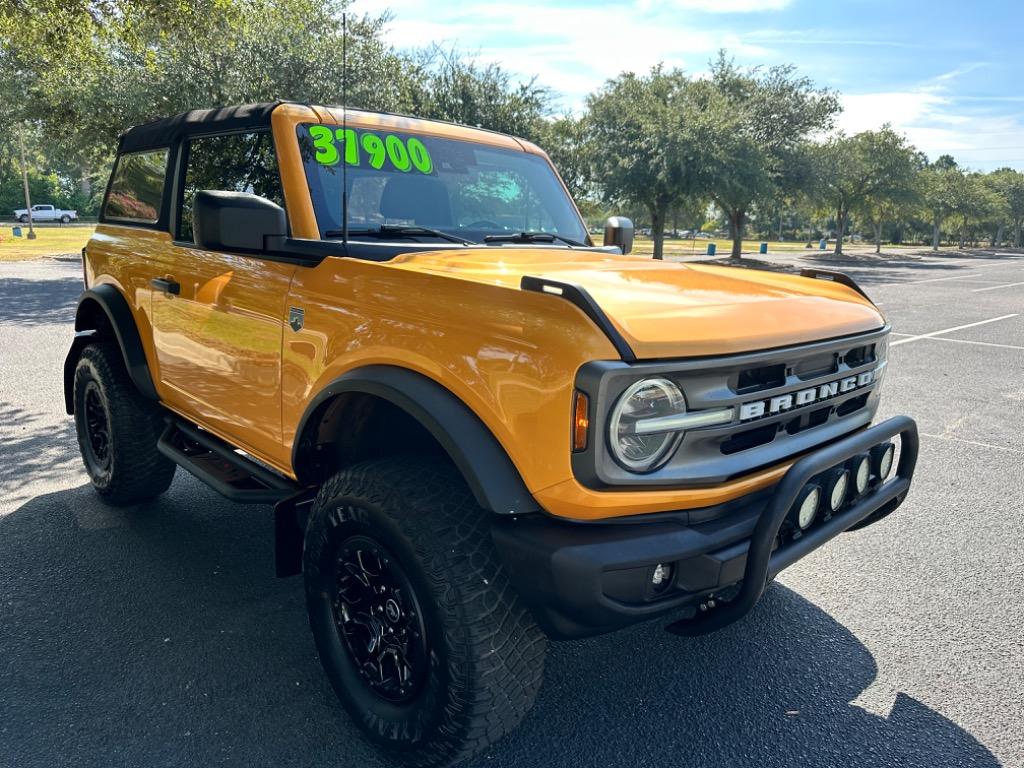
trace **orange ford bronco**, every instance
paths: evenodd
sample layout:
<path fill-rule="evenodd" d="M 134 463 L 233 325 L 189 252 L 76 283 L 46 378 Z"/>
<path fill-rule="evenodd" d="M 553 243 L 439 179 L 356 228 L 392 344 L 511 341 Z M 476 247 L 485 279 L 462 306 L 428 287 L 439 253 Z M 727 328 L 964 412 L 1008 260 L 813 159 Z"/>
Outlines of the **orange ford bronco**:
<path fill-rule="evenodd" d="M 63 379 L 67 411 L 74 414 L 83 460 L 97 492 L 112 504 L 137 504 L 166 491 L 179 465 L 231 500 L 274 505 L 277 573 L 304 575 L 310 624 L 324 669 L 346 710 L 376 743 L 412 763 L 437 766 L 478 752 L 516 726 L 538 694 L 547 639 L 581 637 L 673 612 L 669 630 L 685 636 L 713 631 L 747 614 L 778 572 L 845 531 L 871 524 L 892 512 L 907 496 L 918 450 L 915 424 L 902 416 L 871 427 L 885 371 L 889 329 L 877 308 L 846 275 L 817 270 L 792 275 L 631 257 L 632 224 L 609 218 L 602 245 L 595 245 L 546 153 L 529 142 L 478 129 L 408 117 L 287 103 L 194 111 L 133 128 L 122 134 L 98 229 L 84 251 L 84 284 Z"/>

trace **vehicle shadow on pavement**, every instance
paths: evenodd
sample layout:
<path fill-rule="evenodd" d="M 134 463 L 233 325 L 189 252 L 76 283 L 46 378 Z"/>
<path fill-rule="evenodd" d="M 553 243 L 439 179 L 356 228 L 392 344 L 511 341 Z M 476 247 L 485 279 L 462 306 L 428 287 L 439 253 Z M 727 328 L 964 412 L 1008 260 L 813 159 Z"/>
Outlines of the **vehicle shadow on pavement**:
<path fill-rule="evenodd" d="M 343 713 L 320 670 L 306 624 L 300 579 L 275 580 L 272 571 L 272 522 L 269 508 L 231 505 L 181 473 L 168 494 L 150 505 L 124 509 L 106 508 L 87 486 L 37 497 L 0 520 L 0 765 L 51 766 L 361 766 L 385 765 L 365 745 Z M 749 618 L 712 636 L 688 640 L 667 634 L 658 621 L 599 638 L 551 645 L 546 682 L 536 706 L 520 729 L 467 766 L 530 766 L 703 765 L 712 766 L 995 766 L 999 763 L 974 737 L 919 701 L 898 692 L 888 715 L 875 715 L 851 704 L 873 681 L 878 670 L 870 653 L 848 630 L 797 593 L 776 584 Z"/>
<path fill-rule="evenodd" d="M 1008 266 L 1024 262 L 1024 252 L 999 250 L 968 250 L 910 255 L 889 252 L 879 255 L 861 252 L 847 254 L 837 257 L 830 253 L 811 252 L 797 255 L 796 263 L 745 256 L 736 262 L 726 258 L 700 261 L 701 263 L 797 274 L 801 269 L 809 267 L 846 272 L 862 284 L 915 282 L 924 279 L 947 278 L 970 272 L 979 264 L 997 261 Z"/>
<path fill-rule="evenodd" d="M 39 325 L 53 323 L 68 323 L 73 319 L 78 298 L 83 289 L 81 277 L 73 278 L 31 279 L 4 277 L 0 282 L 0 323 L 7 322 L 23 325 Z"/>

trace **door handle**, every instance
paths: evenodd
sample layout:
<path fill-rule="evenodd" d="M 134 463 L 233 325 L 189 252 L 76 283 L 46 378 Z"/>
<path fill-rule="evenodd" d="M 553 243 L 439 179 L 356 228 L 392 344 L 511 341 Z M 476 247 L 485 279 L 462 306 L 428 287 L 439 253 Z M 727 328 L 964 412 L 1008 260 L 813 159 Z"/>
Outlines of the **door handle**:
<path fill-rule="evenodd" d="M 176 295 L 180 294 L 180 284 L 176 281 L 160 278 L 154 278 L 150 281 L 152 287 L 165 293 Z"/>

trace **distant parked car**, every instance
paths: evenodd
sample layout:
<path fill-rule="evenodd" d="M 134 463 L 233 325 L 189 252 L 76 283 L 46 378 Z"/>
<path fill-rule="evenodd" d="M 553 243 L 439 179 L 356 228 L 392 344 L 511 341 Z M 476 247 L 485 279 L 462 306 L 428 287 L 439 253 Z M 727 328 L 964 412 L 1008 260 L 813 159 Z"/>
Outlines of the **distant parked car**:
<path fill-rule="evenodd" d="M 31 217 L 34 222 L 55 221 L 59 221 L 63 223 L 68 223 L 78 218 L 76 210 L 65 210 L 57 208 L 53 205 L 43 204 L 32 206 L 31 213 Z M 14 214 L 18 221 L 22 223 L 28 223 L 29 220 L 28 209 L 16 209 Z"/>

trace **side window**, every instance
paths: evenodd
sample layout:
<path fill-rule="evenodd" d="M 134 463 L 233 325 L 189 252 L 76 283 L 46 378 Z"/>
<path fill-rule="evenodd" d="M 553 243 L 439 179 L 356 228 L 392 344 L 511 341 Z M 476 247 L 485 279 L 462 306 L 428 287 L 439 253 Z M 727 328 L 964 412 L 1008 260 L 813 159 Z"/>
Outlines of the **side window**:
<path fill-rule="evenodd" d="M 155 223 L 159 218 L 162 203 L 168 157 L 168 149 L 162 149 L 122 155 L 118 157 L 103 210 L 104 217 L 146 223 Z"/>
<path fill-rule="evenodd" d="M 179 212 L 176 239 L 187 242 L 193 240 L 192 207 L 195 192 L 202 190 L 217 190 L 252 193 L 266 198 L 283 207 L 284 201 L 272 138 L 269 132 L 255 132 L 196 138 L 188 142 L 186 167 Z"/>

